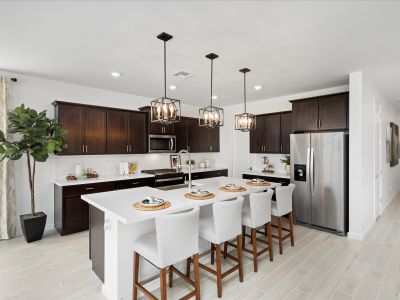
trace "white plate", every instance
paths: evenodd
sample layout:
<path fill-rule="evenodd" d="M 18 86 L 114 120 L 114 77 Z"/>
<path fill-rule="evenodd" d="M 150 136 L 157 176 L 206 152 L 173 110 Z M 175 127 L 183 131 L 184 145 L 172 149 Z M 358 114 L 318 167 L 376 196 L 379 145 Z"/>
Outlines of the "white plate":
<path fill-rule="evenodd" d="M 205 196 L 209 194 L 210 194 L 210 192 L 203 190 L 197 190 L 195 191 L 191 191 L 191 194 L 195 196 Z"/>
<path fill-rule="evenodd" d="M 227 184 L 224 186 L 226 189 L 233 190 L 237 190 L 241 189 L 241 186 L 234 184 Z"/>
<path fill-rule="evenodd" d="M 162 205 L 165 201 L 162 199 L 154 197 L 146 197 L 145 199 L 141 201 L 141 205 L 147 207 L 154 207 Z"/>
<path fill-rule="evenodd" d="M 262 183 L 266 182 L 266 180 L 258 178 L 256 179 L 252 179 L 252 182 L 258 183 Z"/>

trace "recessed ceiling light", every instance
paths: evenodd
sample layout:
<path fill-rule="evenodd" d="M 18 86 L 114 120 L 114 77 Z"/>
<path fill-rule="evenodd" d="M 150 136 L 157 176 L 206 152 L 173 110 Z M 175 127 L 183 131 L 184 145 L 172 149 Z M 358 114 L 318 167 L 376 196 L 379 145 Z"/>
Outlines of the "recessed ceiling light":
<path fill-rule="evenodd" d="M 171 90 L 175 90 L 177 87 L 174 85 L 170 85 L 169 88 Z"/>
<path fill-rule="evenodd" d="M 254 88 L 255 90 L 259 90 L 263 87 L 260 85 L 255 85 Z"/>
<path fill-rule="evenodd" d="M 121 73 L 117 72 L 113 72 L 115 71 L 111 72 L 111 76 L 116 78 L 121 76 Z"/>
<path fill-rule="evenodd" d="M 212 98 L 213 100 L 217 100 L 218 98 L 218 96 L 217 95 L 213 95 Z"/>

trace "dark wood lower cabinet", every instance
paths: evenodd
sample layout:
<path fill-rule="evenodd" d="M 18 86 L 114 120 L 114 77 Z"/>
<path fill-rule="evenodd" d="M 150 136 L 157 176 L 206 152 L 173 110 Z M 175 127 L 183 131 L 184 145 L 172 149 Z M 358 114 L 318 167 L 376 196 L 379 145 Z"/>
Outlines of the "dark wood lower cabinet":
<path fill-rule="evenodd" d="M 290 179 L 284 178 L 275 177 L 271 177 L 266 174 L 265 176 L 262 176 L 250 174 L 243 174 L 242 177 L 244 179 L 250 179 L 261 178 L 266 180 L 266 181 L 279 183 L 283 186 L 286 186 L 290 184 Z"/>
<path fill-rule="evenodd" d="M 104 282 L 104 240 L 105 242 L 104 233 L 104 212 L 89 204 L 89 229 L 90 227 L 89 236 L 89 252 L 90 258 L 92 262 L 92 269 L 102 282 Z"/>
<path fill-rule="evenodd" d="M 192 180 L 195 180 L 208 178 L 224 176 L 227 177 L 228 175 L 228 170 L 226 169 L 220 169 L 222 170 L 211 171 L 197 172 L 193 172 L 192 175 Z M 189 175 L 187 174 L 185 174 L 185 180 L 188 180 Z"/>

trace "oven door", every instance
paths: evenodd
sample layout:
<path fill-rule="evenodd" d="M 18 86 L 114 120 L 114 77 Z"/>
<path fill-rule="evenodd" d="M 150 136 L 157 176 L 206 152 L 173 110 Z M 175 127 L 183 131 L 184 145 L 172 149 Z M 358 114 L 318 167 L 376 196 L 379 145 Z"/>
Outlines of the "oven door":
<path fill-rule="evenodd" d="M 155 187 L 159 187 L 168 186 L 174 185 L 183 184 L 185 180 L 184 179 L 184 174 L 181 174 L 183 175 L 177 177 L 163 178 L 156 178 L 155 181 Z"/>
<path fill-rule="evenodd" d="M 176 136 L 172 135 L 149 135 L 149 153 L 175 153 L 176 151 Z"/>

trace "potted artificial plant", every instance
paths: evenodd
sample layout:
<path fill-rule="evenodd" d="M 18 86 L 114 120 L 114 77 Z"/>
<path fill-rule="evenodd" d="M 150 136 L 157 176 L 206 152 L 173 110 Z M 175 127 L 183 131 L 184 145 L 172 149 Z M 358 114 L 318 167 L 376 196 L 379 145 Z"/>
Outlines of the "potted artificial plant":
<path fill-rule="evenodd" d="M 281 160 L 282 163 L 285 164 L 285 168 L 286 174 L 290 175 L 290 155 L 288 154 L 284 154 L 282 159 Z"/>
<path fill-rule="evenodd" d="M 15 108 L 8 113 L 8 121 L 7 132 L 14 135 L 13 139 L 7 140 L 5 133 L 0 130 L 0 161 L 6 159 L 17 160 L 25 156 L 27 161 L 27 166 L 29 178 L 29 182 L 31 206 L 31 214 L 20 215 L 21 225 L 25 239 L 28 243 L 39 240 L 42 238 L 46 222 L 47 215 L 42 212 L 36 212 L 35 207 L 35 180 L 36 162 L 45 162 L 51 153 L 57 154 L 67 147 L 64 138 L 66 131 L 54 120 L 46 117 L 46 111 L 38 112 L 30 108 L 25 108 L 24 103 L 20 106 Z"/>

